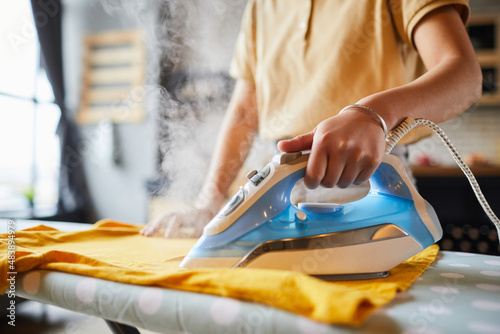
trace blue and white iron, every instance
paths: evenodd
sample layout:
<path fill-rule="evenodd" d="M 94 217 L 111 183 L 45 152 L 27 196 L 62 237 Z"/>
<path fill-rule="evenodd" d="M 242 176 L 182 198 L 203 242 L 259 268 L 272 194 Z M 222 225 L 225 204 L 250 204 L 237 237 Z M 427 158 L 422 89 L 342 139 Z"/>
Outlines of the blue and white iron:
<path fill-rule="evenodd" d="M 234 268 L 240 267 L 291 270 L 317 276 L 325 279 L 385 277 L 390 269 L 439 240 L 443 234 L 440 223 L 432 207 L 419 194 L 410 180 L 401 162 L 396 156 L 386 154 L 383 161 L 369 181 L 371 190 L 364 198 L 348 204 L 310 203 L 300 203 L 296 206 L 290 202 L 291 191 L 297 181 L 304 177 L 309 154 L 304 152 L 278 154 L 262 170 L 249 173 L 247 182 L 204 229 L 204 233 L 182 262 L 181 268 L 217 267 Z"/>

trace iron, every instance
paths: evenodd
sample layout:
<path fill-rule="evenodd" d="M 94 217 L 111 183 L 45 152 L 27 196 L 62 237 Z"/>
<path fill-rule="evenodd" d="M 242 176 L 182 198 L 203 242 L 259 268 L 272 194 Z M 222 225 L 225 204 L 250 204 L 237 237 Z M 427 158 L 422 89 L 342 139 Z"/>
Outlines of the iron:
<path fill-rule="evenodd" d="M 442 235 L 441 225 L 432 207 L 419 195 L 400 160 L 394 155 L 385 154 L 383 161 L 370 179 L 370 190 L 364 198 L 347 204 L 319 203 L 300 203 L 296 206 L 290 202 L 291 192 L 297 181 L 304 177 L 309 155 L 308 151 L 277 154 L 261 171 L 252 171 L 247 176 L 248 180 L 205 228 L 203 235 L 183 260 L 180 266 L 186 268 L 214 267 L 231 268 L 258 268 L 290 270 L 320 277 L 327 280 L 384 277 L 394 267 L 439 240 Z"/>

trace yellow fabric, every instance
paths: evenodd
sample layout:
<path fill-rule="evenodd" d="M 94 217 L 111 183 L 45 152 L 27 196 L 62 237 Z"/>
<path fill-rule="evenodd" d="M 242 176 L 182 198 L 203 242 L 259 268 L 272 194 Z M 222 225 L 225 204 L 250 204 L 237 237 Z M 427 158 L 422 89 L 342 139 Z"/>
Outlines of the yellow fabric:
<path fill-rule="evenodd" d="M 468 0 L 358 0 L 354 1 L 334 0 L 250 0 L 244 14 L 230 71 L 233 77 L 252 82 L 256 85 L 259 114 L 259 134 L 265 140 L 277 140 L 294 136 L 311 131 L 321 121 L 337 114 L 344 106 L 352 104 L 371 94 L 405 84 L 421 73 L 422 64 L 415 51 L 412 39 L 413 30 L 419 21 L 432 10 L 445 5 L 455 4 L 465 23 L 469 14 Z M 412 130 L 404 140 L 413 141 L 430 133 L 426 127 Z"/>
<path fill-rule="evenodd" d="M 35 268 L 53 270 L 78 274 L 125 283 L 160 286 L 167 288 L 225 296 L 264 304 L 332 324 L 360 325 L 374 309 L 391 301 L 397 292 L 406 289 L 434 260 L 438 250 L 437 246 L 432 246 L 393 269 L 388 278 L 362 281 L 340 282 L 327 282 L 301 274 L 286 271 L 249 269 L 207 269 L 187 270 L 178 268 L 180 261 L 196 241 L 192 239 L 168 239 L 144 237 L 138 234 L 140 227 L 111 221 L 100 221 L 88 230 L 79 232 L 63 232 L 43 226 L 16 232 L 16 242 L 17 246 L 15 268 L 18 273 L 25 272 Z M 7 278 L 8 266 L 6 233 L 1 236 L 0 251 L 0 291 L 5 292 L 8 286 Z"/>

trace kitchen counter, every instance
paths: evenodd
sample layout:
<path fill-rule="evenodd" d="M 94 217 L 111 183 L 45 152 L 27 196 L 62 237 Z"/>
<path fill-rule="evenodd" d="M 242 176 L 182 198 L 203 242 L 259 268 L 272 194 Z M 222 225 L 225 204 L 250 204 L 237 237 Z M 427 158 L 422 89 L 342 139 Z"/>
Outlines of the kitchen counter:
<path fill-rule="evenodd" d="M 411 166 L 411 169 L 416 177 L 465 177 L 463 171 L 457 166 Z M 470 167 L 473 173 L 477 177 L 500 177 L 500 165 L 485 165 L 483 166 L 474 166 Z"/>

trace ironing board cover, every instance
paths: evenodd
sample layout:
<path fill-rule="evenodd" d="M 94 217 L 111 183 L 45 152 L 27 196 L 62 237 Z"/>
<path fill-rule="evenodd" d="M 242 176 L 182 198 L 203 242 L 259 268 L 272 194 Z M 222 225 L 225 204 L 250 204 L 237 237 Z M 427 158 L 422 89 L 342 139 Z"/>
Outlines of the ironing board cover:
<path fill-rule="evenodd" d="M 106 220 L 95 223 L 91 229 L 77 232 L 62 232 L 44 225 L 16 232 L 16 255 L 15 268 L 17 273 L 27 272 L 33 269 L 48 269 L 137 285 L 155 286 L 173 289 L 217 295 L 259 303 L 311 318 L 315 320 L 331 324 L 360 325 L 376 308 L 385 304 L 392 300 L 398 291 L 404 291 L 435 259 L 438 249 L 435 244 L 391 270 L 389 277 L 383 279 L 337 282 L 327 282 L 302 274 L 285 271 L 254 269 L 205 269 L 187 270 L 178 268 L 179 263 L 196 241 L 192 239 L 169 239 L 144 237 L 139 234 L 140 226 Z M 8 246 L 7 235 L 3 234 L 0 243 L 0 288 L 3 293 L 9 286 L 7 279 L 9 271 L 7 253 Z"/>

